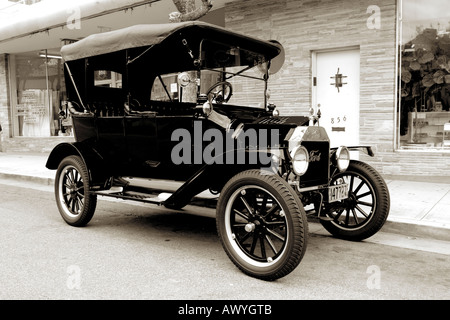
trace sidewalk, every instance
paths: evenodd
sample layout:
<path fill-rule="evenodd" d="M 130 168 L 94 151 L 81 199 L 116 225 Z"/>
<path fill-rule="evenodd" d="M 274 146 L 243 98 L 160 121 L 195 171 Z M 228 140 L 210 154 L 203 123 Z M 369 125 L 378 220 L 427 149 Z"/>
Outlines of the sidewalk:
<path fill-rule="evenodd" d="M 423 237 L 437 240 L 450 241 L 450 179 L 440 179 L 430 182 L 414 181 L 413 177 L 385 177 L 391 196 L 391 208 L 388 220 L 381 231 L 406 235 L 410 237 Z M 45 166 L 48 154 L 34 154 L 0 153 L 0 181 L 4 179 L 12 179 L 22 181 L 28 181 L 53 186 L 55 170 L 48 170 Z"/>

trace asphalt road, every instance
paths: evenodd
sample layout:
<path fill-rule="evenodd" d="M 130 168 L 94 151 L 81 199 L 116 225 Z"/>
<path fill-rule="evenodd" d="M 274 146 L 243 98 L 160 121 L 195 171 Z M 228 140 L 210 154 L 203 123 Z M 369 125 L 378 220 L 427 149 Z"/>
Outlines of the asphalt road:
<path fill-rule="evenodd" d="M 239 271 L 227 257 L 217 237 L 214 217 L 208 210 L 195 210 L 190 213 L 183 213 L 141 204 L 99 199 L 96 213 L 88 226 L 81 228 L 71 227 L 62 220 L 56 207 L 52 187 L 3 180 L 0 184 L 0 299 L 141 299 L 202 300 L 206 299 L 267 300 L 346 299 L 450 299 L 449 253 L 429 252 L 427 242 L 423 243 L 424 250 L 406 248 L 402 245 L 400 236 L 386 235 L 388 241 L 377 235 L 376 241 L 350 242 L 332 238 L 315 223 L 311 229 L 307 251 L 300 265 L 288 276 L 271 283 L 252 278 Z"/>

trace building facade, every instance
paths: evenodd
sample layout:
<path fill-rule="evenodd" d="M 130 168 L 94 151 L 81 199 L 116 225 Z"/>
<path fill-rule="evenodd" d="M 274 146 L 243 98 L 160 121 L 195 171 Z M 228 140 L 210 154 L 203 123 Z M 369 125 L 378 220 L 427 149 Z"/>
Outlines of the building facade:
<path fill-rule="evenodd" d="M 450 17 L 448 13 L 438 14 L 448 4 L 444 3 L 411 0 L 309 1 L 286 0 L 277 2 L 267 1 L 230 2 L 225 8 L 226 27 L 258 36 L 277 40 L 282 43 L 286 51 L 286 61 L 281 71 L 271 78 L 272 100 L 280 105 L 281 113 L 305 114 L 311 106 L 316 108 L 321 104 L 321 125 L 327 127 L 329 134 L 344 142 L 356 143 L 373 146 L 375 158 L 364 158 L 385 175 L 445 176 L 450 178 L 450 150 L 444 141 L 448 139 L 443 127 L 450 121 L 449 105 L 444 106 L 444 100 L 448 99 L 448 94 L 440 94 L 450 87 L 449 70 L 450 53 L 448 46 Z M 351 85 L 351 78 L 345 78 L 347 72 L 351 72 L 352 63 L 359 64 L 359 79 L 354 77 L 355 82 L 360 81 L 353 98 L 341 97 Z M 417 93 L 412 98 L 404 92 L 412 83 L 404 83 L 415 72 Z M 442 75 L 436 82 L 424 83 L 423 78 L 437 73 Z M 339 92 L 332 84 L 339 73 L 343 84 Z M 348 105 L 355 101 L 356 110 L 350 110 Z M 351 57 L 350 63 L 345 65 L 346 56 Z M 423 58 L 428 52 L 429 61 L 425 62 Z M 346 134 L 343 130 L 348 130 L 349 137 L 339 137 Z M 432 45 L 427 42 L 427 38 L 433 38 Z M 440 93 L 433 97 L 431 90 Z M 356 129 L 350 126 L 357 122 Z M 322 70 L 328 68 L 328 74 Z"/>
<path fill-rule="evenodd" d="M 215 17 L 212 21 L 232 30 L 267 39 L 278 40 L 284 47 L 284 63 L 280 71 L 272 75 L 269 81 L 270 101 L 277 105 L 282 115 L 308 115 L 311 108 L 321 113 L 320 124 L 326 128 L 334 145 L 371 145 L 376 157 L 369 157 L 362 153 L 354 156 L 370 163 L 384 175 L 428 177 L 450 177 L 450 13 L 445 9 L 447 0 L 426 1 L 422 0 L 376 0 L 343 1 L 321 0 L 312 1 L 300 0 L 248 0 L 244 1 L 213 1 L 213 10 L 206 16 Z M 1 45 L 9 42 L 0 40 L 0 123 L 3 129 L 3 150 L 46 152 L 59 142 L 72 139 L 70 125 L 60 118 L 65 94 L 64 80 L 61 76 L 62 62 L 57 55 L 61 44 L 38 47 L 31 51 L 10 52 L 1 50 Z M 144 5 L 149 22 L 167 22 L 166 13 L 175 10 L 172 1 L 166 0 Z M 94 33 L 112 29 L 102 19 L 108 15 L 120 14 L 110 9 L 107 14 L 86 20 L 81 19 L 81 31 Z M 74 37 L 73 29 L 67 28 L 54 34 L 50 31 L 46 37 L 75 40 L 87 35 L 80 32 Z M 122 25 L 141 23 L 136 12 L 133 18 L 120 8 Z M 13 40 L 26 42 L 32 35 Z M 111 1 L 119 9 L 119 1 Z M 95 28 L 86 27 L 94 21 Z M 160 8 L 167 10 L 162 16 Z"/>

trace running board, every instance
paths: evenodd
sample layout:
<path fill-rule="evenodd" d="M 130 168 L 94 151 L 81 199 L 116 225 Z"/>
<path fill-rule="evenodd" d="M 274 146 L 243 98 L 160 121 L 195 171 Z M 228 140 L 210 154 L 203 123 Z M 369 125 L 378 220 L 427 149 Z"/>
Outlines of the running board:
<path fill-rule="evenodd" d="M 109 197 L 112 197 L 127 200 L 137 201 L 151 204 L 155 204 L 159 206 L 164 206 L 165 202 L 172 194 L 172 193 L 165 190 L 159 190 L 147 188 L 131 186 L 124 187 L 113 187 L 107 190 L 91 191 L 92 194 Z M 205 207 L 212 208 L 216 208 L 217 204 L 217 197 L 212 198 L 210 197 L 203 197 L 200 193 L 190 201 L 189 205 Z"/>
<path fill-rule="evenodd" d="M 162 192 L 157 194 L 150 192 L 149 193 L 130 190 L 123 191 L 123 187 L 113 187 L 108 190 L 96 191 L 92 191 L 92 194 L 109 197 L 120 198 L 120 199 L 138 201 L 147 203 L 156 204 L 160 206 L 164 205 L 164 201 L 171 196 L 171 193 L 166 193 Z"/>

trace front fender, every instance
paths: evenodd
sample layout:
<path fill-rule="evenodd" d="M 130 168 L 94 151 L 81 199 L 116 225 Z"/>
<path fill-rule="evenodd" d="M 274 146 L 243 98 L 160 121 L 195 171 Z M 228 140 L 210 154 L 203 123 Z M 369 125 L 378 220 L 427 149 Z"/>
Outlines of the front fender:
<path fill-rule="evenodd" d="M 355 150 L 361 150 L 367 154 L 368 155 L 372 157 L 374 157 L 374 153 L 371 147 L 372 146 L 347 146 L 347 147 L 350 151 Z M 333 152 L 337 152 L 335 151 L 339 148 L 335 147 L 330 149 Z"/>
<path fill-rule="evenodd" d="M 252 169 L 258 169 L 265 170 L 273 175 L 271 158 L 272 153 L 265 150 L 244 150 L 246 162 L 240 163 L 235 158 L 232 163 L 227 162 L 226 152 L 214 158 L 210 163 L 206 164 L 198 171 L 164 202 L 165 206 L 172 209 L 177 209 L 182 207 L 189 203 L 194 196 L 203 191 L 209 189 L 212 191 L 219 192 L 229 179 L 240 172 Z M 267 161 L 257 161 L 253 162 L 247 160 L 251 159 L 251 155 L 255 156 L 253 159 L 259 160 L 263 159 Z"/>

